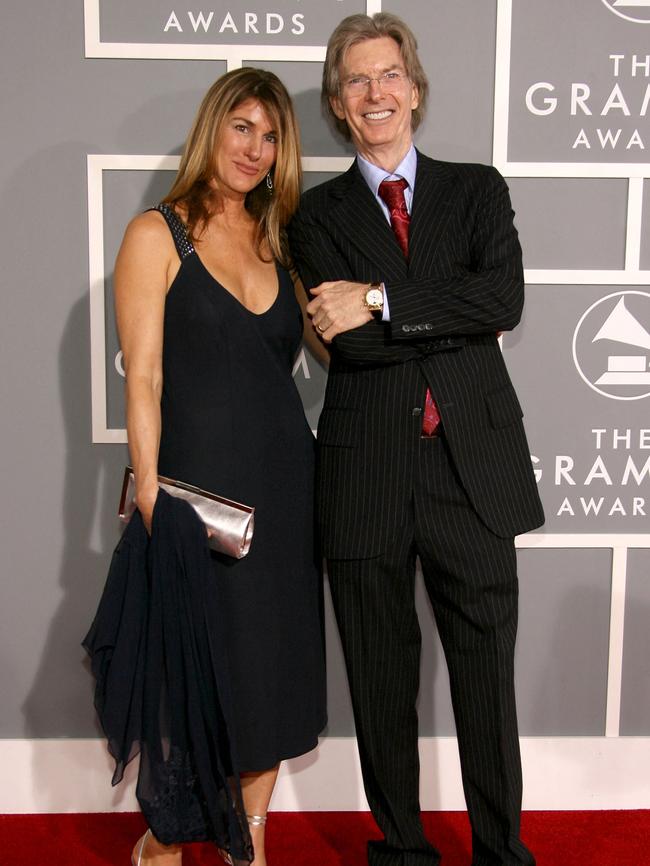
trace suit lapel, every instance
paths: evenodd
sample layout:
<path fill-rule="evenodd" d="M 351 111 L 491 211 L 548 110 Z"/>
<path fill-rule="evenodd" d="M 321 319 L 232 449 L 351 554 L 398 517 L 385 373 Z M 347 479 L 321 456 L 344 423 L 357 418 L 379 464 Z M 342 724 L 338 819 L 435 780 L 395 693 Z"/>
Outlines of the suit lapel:
<path fill-rule="evenodd" d="M 404 279 L 408 271 L 408 266 L 391 227 L 358 168 L 355 160 L 350 169 L 339 178 L 339 183 L 335 184 L 331 191 L 332 205 L 329 216 L 348 240 L 366 260 L 376 263 L 383 279 L 390 280 Z"/>
<path fill-rule="evenodd" d="M 448 221 L 455 196 L 453 188 L 453 176 L 447 165 L 431 159 L 418 152 L 416 179 L 409 236 L 410 269 L 415 274 L 429 270 Z"/>

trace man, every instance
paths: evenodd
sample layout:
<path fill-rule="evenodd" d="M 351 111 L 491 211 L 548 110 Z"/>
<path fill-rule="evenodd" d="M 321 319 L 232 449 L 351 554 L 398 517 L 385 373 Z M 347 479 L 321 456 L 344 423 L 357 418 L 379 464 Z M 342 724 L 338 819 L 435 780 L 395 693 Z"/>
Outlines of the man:
<path fill-rule="evenodd" d="M 497 342 L 498 332 L 514 328 L 522 315 L 523 293 L 521 254 L 506 185 L 493 167 L 436 162 L 413 149 L 412 134 L 423 116 L 428 87 L 411 30 L 393 14 L 351 15 L 338 26 L 329 42 L 323 77 L 323 102 L 341 132 L 353 141 L 358 157 L 347 173 L 306 193 L 290 229 L 291 247 L 301 278 L 313 297 L 307 308 L 315 327 L 332 350 L 329 380 L 319 427 L 318 507 L 322 545 L 346 659 L 367 800 L 386 839 L 368 844 L 371 866 L 433 866 L 441 856 L 425 839 L 419 816 L 417 698 L 421 633 L 414 608 L 414 566 L 418 555 L 448 664 L 465 793 L 473 832 L 473 866 L 530 866 L 536 861 L 520 840 L 521 774 L 513 681 L 518 589 L 513 537 L 544 522 L 518 403 Z"/>

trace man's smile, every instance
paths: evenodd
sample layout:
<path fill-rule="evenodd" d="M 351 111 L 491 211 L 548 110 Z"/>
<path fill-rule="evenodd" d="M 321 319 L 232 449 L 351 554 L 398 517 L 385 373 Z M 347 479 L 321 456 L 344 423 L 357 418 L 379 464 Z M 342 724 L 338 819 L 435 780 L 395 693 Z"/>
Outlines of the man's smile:
<path fill-rule="evenodd" d="M 364 113 L 363 115 L 364 119 L 371 120 L 382 120 L 390 117 L 393 113 L 393 109 L 386 109 L 382 110 L 376 110 Z"/>

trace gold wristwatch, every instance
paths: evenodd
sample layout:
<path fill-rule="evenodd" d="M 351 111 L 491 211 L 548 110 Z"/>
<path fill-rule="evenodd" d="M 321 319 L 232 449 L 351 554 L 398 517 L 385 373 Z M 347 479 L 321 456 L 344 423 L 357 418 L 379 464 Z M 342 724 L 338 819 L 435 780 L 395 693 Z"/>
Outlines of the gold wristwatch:
<path fill-rule="evenodd" d="M 383 289 L 381 283 L 376 282 L 370 284 L 370 285 L 364 296 L 364 304 L 370 312 L 379 312 L 383 311 L 384 299 Z"/>

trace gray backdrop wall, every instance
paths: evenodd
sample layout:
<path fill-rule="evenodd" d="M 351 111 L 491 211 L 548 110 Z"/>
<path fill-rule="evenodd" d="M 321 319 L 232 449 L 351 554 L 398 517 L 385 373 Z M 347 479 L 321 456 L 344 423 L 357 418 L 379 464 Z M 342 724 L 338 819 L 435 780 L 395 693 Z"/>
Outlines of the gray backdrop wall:
<path fill-rule="evenodd" d="M 603 0 L 503 0 L 397 0 L 388 8 L 403 16 L 416 31 L 432 90 L 429 113 L 415 143 L 425 152 L 448 160 L 494 162 L 509 180 L 527 265 L 527 304 L 523 323 L 503 340 L 505 357 L 524 406 L 533 459 L 548 517 L 545 530 L 520 540 L 521 626 L 517 653 L 521 734 L 555 736 L 650 736 L 650 518 L 650 56 L 650 6 Z M 344 167 L 349 154 L 320 118 L 318 96 L 323 44 L 341 16 L 382 6 L 357 0 L 231 0 L 140 0 L 52 0 L 46 3 L 4 0 L 1 37 L 3 255 L 2 378 L 2 468 L 0 608 L 0 738 L 98 737 L 92 702 L 92 685 L 79 643 L 92 618 L 119 529 L 115 513 L 125 455 L 120 365 L 111 309 L 112 261 L 129 216 L 158 200 L 169 185 L 186 130 L 203 93 L 218 74 L 242 62 L 274 69 L 285 80 L 296 102 L 302 128 L 307 186 Z M 418 589 L 425 641 L 420 706 L 423 736 L 453 734 L 445 668 L 428 605 Z M 328 609 L 330 735 L 351 736 L 353 725 L 336 632 Z M 295 374 L 312 427 L 316 426 L 326 374 L 308 354 L 299 357 Z"/>

